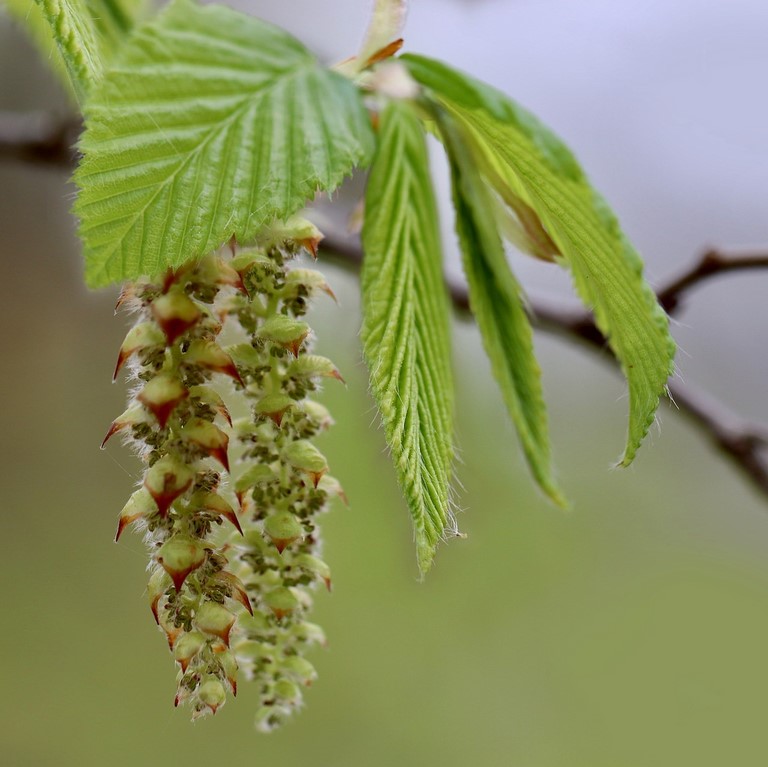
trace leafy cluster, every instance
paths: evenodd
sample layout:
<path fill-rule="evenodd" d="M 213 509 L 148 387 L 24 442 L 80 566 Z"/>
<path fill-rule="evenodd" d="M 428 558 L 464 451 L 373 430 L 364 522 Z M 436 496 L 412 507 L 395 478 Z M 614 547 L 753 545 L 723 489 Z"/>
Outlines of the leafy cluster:
<path fill-rule="evenodd" d="M 75 177 L 80 189 L 76 207 L 86 258 L 86 280 L 94 287 L 190 267 L 227 242 L 263 243 L 274 224 L 294 216 L 319 192 L 331 193 L 355 168 L 369 168 L 362 236 L 363 349 L 396 472 L 413 518 L 420 570 L 429 569 L 438 541 L 456 530 L 451 511 L 454 406 L 448 299 L 442 280 L 442 251 L 425 138 L 432 133 L 443 145 L 450 165 L 457 232 L 471 304 L 495 376 L 535 481 L 556 504 L 566 503 L 553 472 L 544 398 L 523 294 L 506 258 L 505 245 L 569 270 L 577 293 L 591 310 L 629 382 L 629 426 L 621 466 L 631 463 L 650 425 L 671 371 L 674 352 L 666 317 L 643 278 L 640 258 L 625 238 L 616 219 L 567 148 L 534 117 L 503 94 L 441 62 L 410 54 L 398 56 L 404 1 L 380 0 L 360 55 L 328 70 L 299 42 L 275 27 L 220 6 L 177 0 L 158 16 L 130 31 L 138 5 L 127 0 L 100 1 L 123 10 L 126 23 L 104 29 L 93 0 L 37 0 L 74 91 L 82 97 L 86 128 L 80 144 L 83 158 Z M 293 405 L 305 395 L 301 371 L 327 369 L 318 360 L 273 366 L 274 343 L 294 343 L 303 335 L 300 305 L 282 298 L 259 309 L 232 308 L 250 337 L 239 370 L 256 412 L 272 418 L 238 436 L 260 473 L 288 449 L 286 441 L 301 445 L 315 416 Z M 256 506 L 275 508 L 279 497 L 290 498 L 302 471 L 316 471 L 287 459 L 299 474 L 281 476 L 271 495 L 257 482 L 251 496 Z M 272 280 L 273 298 L 289 280 L 279 259 L 259 267 L 260 280 Z M 295 502 L 307 510 L 316 505 L 310 490 Z M 296 512 L 305 535 L 312 538 L 307 518 Z M 261 439 L 267 430 L 276 447 L 266 451 Z M 250 575 L 263 576 L 255 552 Z M 274 326 L 259 324 L 271 313 L 280 318 Z M 321 466 L 308 452 L 301 460 Z M 279 373 L 263 377 L 266 366 Z"/>

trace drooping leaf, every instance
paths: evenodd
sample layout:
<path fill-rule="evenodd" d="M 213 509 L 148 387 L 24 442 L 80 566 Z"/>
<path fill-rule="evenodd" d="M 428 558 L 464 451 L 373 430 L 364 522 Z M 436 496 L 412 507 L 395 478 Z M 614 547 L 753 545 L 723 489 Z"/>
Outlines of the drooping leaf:
<path fill-rule="evenodd" d="M 425 137 L 419 120 L 409 106 L 394 101 L 381 114 L 379 143 L 367 187 L 365 220 L 362 235 L 365 255 L 362 272 L 363 318 L 362 337 L 365 357 L 370 371 L 371 388 L 379 409 L 398 478 L 408 503 L 415 528 L 418 564 L 423 573 L 430 567 L 436 545 L 453 524 L 449 506 L 449 487 L 453 449 L 452 427 L 453 385 L 450 361 L 449 310 L 442 276 L 441 253 L 436 208 L 431 185 Z"/>
<path fill-rule="evenodd" d="M 96 49 L 90 53 L 98 58 L 98 70 L 116 53 L 135 22 L 142 14 L 147 4 L 146 0 L 82 0 L 60 5 L 59 12 L 51 16 L 53 23 L 49 20 L 49 14 L 45 9 L 46 3 L 39 0 L 1 0 L 9 12 L 23 27 L 39 50 L 43 59 L 73 97 L 81 99 L 85 92 L 90 79 L 73 81 L 68 64 L 72 62 L 71 55 L 65 60 L 60 45 L 65 42 L 56 31 L 60 16 L 64 19 L 67 13 L 76 12 L 80 17 L 80 24 L 85 26 L 85 36 L 72 36 L 71 43 L 76 46 L 81 45 L 88 39 L 96 41 Z"/>
<path fill-rule="evenodd" d="M 629 433 L 621 465 L 629 465 L 653 420 L 661 394 L 672 371 L 675 346 L 669 334 L 667 318 L 642 275 L 642 261 L 623 234 L 614 215 L 588 181 L 570 151 L 534 117 L 494 89 L 431 59 L 404 55 L 403 59 L 413 76 L 426 87 L 429 94 L 454 117 L 486 180 L 509 207 L 519 202 L 537 217 L 539 226 L 556 247 L 560 260 L 570 269 L 577 292 L 588 307 L 594 311 L 596 323 L 615 354 L 629 383 Z"/>
<path fill-rule="evenodd" d="M 133 35 L 116 67 L 110 70 L 88 104 L 86 129 L 81 146 L 85 157 L 75 177 L 82 189 L 76 206 L 86 253 L 86 277 L 91 287 L 153 273 L 201 256 L 234 237 L 247 243 L 266 222 L 291 216 L 319 190 L 333 190 L 356 165 L 365 162 L 372 148 L 372 134 L 366 111 L 355 87 L 337 74 L 324 70 L 300 43 L 280 29 L 220 6 L 202 7 L 185 0 L 177 3 Z"/>
<path fill-rule="evenodd" d="M 494 376 L 500 387 L 509 413 L 515 425 L 527 460 L 535 479 L 546 494 L 559 505 L 566 505 L 553 476 L 546 410 L 541 384 L 540 371 L 534 352 L 531 326 L 524 307 L 522 291 L 508 264 L 494 213 L 493 201 L 458 130 L 448 115 L 438 112 L 438 123 L 451 165 L 453 200 L 456 213 L 456 227 L 461 247 L 464 269 L 468 283 L 471 309 L 477 321 Z"/>

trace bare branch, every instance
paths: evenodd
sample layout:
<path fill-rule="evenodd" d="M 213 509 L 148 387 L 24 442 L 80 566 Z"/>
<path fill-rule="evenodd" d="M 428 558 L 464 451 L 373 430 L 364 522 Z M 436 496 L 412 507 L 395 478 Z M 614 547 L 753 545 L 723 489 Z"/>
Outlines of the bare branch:
<path fill-rule="evenodd" d="M 81 121 L 77 118 L 62 119 L 44 112 L 26 113 L 0 112 L 0 160 L 11 160 L 69 168 L 74 164 L 76 153 L 73 147 L 81 128 Z"/>
<path fill-rule="evenodd" d="M 681 413 L 699 428 L 711 443 L 733 463 L 761 494 L 768 498 L 768 430 L 742 422 L 726 411 L 718 401 L 706 394 L 678 381 L 669 385 L 670 397 Z M 71 168 L 77 155 L 73 147 L 82 126 L 77 118 L 59 119 L 44 113 L 22 114 L 0 112 L 0 160 L 7 159 Z M 731 254 L 718 250 L 711 250 L 656 292 L 660 303 L 670 315 L 678 310 L 687 294 L 694 288 L 714 277 L 731 272 L 768 268 L 768 252 Z M 530 301 L 533 325 L 540 329 L 582 342 L 615 361 L 605 339 L 588 313 L 578 310 L 568 310 L 538 297 Z M 344 267 L 358 269 L 364 257 L 358 238 L 334 233 L 324 239 L 322 250 L 327 257 Z M 447 286 L 455 309 L 464 314 L 469 312 L 469 297 L 465 285 L 448 281 Z"/>
<path fill-rule="evenodd" d="M 746 253 L 736 255 L 713 249 L 705 252 L 697 263 L 685 270 L 657 292 L 658 299 L 661 305 L 669 314 L 673 314 L 681 303 L 686 293 L 692 288 L 699 285 L 711 278 L 730 272 L 768 268 L 768 252 Z"/>

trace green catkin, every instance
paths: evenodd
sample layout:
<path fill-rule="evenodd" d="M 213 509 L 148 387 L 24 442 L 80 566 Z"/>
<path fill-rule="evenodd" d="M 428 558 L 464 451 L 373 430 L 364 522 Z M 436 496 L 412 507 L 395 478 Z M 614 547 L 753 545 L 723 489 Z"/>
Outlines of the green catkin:
<path fill-rule="evenodd" d="M 244 384 L 252 415 L 234 424 L 238 440 L 243 449 L 235 489 L 243 507 L 244 537 L 230 536 L 233 572 L 244 582 L 254 610 L 253 616 L 241 616 L 233 648 L 242 671 L 258 686 L 260 699 L 255 725 L 264 732 L 279 726 L 302 702 L 302 689 L 314 681 L 317 672 L 304 655 L 312 644 L 325 644 L 322 629 L 304 620 L 312 605 L 311 591 L 319 581 L 330 589 L 330 569 L 320 558 L 321 544 L 317 518 L 326 508 L 330 494 L 343 495 L 337 482 L 327 476 L 327 461 L 310 440 L 332 425 L 327 411 L 307 397 L 317 389 L 321 377 L 341 377 L 328 359 L 310 354 L 310 330 L 303 318 L 316 291 L 330 292 L 320 273 L 306 269 L 289 270 L 287 263 L 301 250 L 313 252 L 320 233 L 299 220 L 264 235 L 258 248 L 238 255 L 233 264 L 241 272 L 247 295 L 233 296 L 227 308 L 247 333 L 247 341 L 229 348 Z"/>
<path fill-rule="evenodd" d="M 195 717 L 216 712 L 230 691 L 236 693 L 237 665 L 229 646 L 231 629 L 239 612 L 251 609 L 243 586 L 232 573 L 224 550 L 215 543 L 222 523 L 240 529 L 233 497 L 230 502 L 224 489 L 229 467 L 226 427 L 229 415 L 220 397 L 209 384 L 216 373 L 237 377 L 236 367 L 216 343 L 222 326 L 211 307 L 223 284 L 232 280 L 232 271 L 216 257 L 209 257 L 196 265 L 166 274 L 162 282 L 139 282 L 126 289 L 119 302 L 135 312 L 137 319 L 121 349 L 115 376 L 128 359 L 137 385 L 125 413 L 113 422 L 107 437 L 120 430 L 146 464 L 142 483 L 121 512 L 116 540 L 126 525 L 136 521 L 143 528 L 151 559 L 148 591 L 152 611 L 180 667 L 175 703 L 189 703 Z"/>
<path fill-rule="evenodd" d="M 311 441 L 333 423 L 326 408 L 309 398 L 324 377 L 342 378 L 329 359 L 311 354 L 311 331 L 303 319 L 314 294 L 331 291 L 320 272 L 287 266 L 296 255 L 306 251 L 314 256 L 321 235 L 310 223 L 297 219 L 265 229 L 252 248 L 235 253 L 231 259 L 212 255 L 195 265 L 168 274 L 161 283 L 144 282 L 130 287 L 126 300 L 139 315 L 122 348 L 118 367 L 130 356 L 139 385 L 125 413 L 113 423 L 108 436 L 122 429 L 148 465 L 143 484 L 121 513 L 118 536 L 126 524 L 136 521 L 145 527 L 152 558 L 149 590 L 153 611 L 180 667 L 176 703 L 190 703 L 194 717 L 218 711 L 229 691 L 236 693 L 238 668 L 259 687 L 258 729 L 269 732 L 302 704 L 302 689 L 313 682 L 317 672 L 304 655 L 311 646 L 326 643 L 322 629 L 306 620 L 316 583 L 331 587 L 330 569 L 322 559 L 318 520 L 331 496 L 345 497 L 338 482 L 327 474 L 327 461 Z M 232 425 L 224 402 L 210 383 L 217 373 L 234 382 L 233 406 L 251 414 Z M 241 454 L 228 478 L 229 435 Z M 222 347 L 223 335 L 233 336 L 240 342 Z"/>

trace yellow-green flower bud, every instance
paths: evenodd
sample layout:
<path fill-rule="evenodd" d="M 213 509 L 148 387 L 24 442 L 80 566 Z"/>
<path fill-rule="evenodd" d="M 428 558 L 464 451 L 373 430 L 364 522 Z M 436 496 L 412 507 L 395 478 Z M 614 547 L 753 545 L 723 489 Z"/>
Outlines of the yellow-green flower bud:
<path fill-rule="evenodd" d="M 179 403 L 186 399 L 189 395 L 188 391 L 177 377 L 170 374 L 161 373 L 148 381 L 137 397 L 140 403 L 150 411 L 157 421 L 161 429 L 166 427 L 169 418 Z"/>
<path fill-rule="evenodd" d="M 225 433 L 214 424 L 200 418 L 191 418 L 181 430 L 181 435 L 184 440 L 198 446 L 209 455 L 220 463 L 229 472 L 229 463 L 227 454 L 229 438 Z"/>
<path fill-rule="evenodd" d="M 115 542 L 118 541 L 125 527 L 133 522 L 146 517 L 155 511 L 156 506 L 151 496 L 145 488 L 141 488 L 132 494 L 128 501 L 123 508 L 120 514 L 117 531 L 115 537 Z"/>
<path fill-rule="evenodd" d="M 281 661 L 281 667 L 287 677 L 291 678 L 298 683 L 305 686 L 310 686 L 317 679 L 317 673 L 313 665 L 301 656 L 289 656 Z"/>
<path fill-rule="evenodd" d="M 331 574 L 330 567 L 322 560 L 306 553 L 302 553 L 297 556 L 295 560 L 296 565 L 316 576 L 322 579 L 325 584 L 328 591 L 331 591 Z"/>
<path fill-rule="evenodd" d="M 264 597 L 264 602 L 275 615 L 279 619 L 281 619 L 299 607 L 301 603 L 294 589 L 286 587 L 278 587 L 268 592 Z"/>
<path fill-rule="evenodd" d="M 307 440 L 298 440 L 287 445 L 283 452 L 283 455 L 290 465 L 308 474 L 313 483 L 316 488 L 323 475 L 327 472 L 328 468 L 327 460 L 319 450 L 312 443 Z"/>
<path fill-rule="evenodd" d="M 112 422 L 108 431 L 101 444 L 103 450 L 107 442 L 114 434 L 128 427 L 132 427 L 138 424 L 146 422 L 147 417 L 143 407 L 134 404 Z"/>
<path fill-rule="evenodd" d="M 174 501 L 190 488 L 194 480 L 195 474 L 193 470 L 176 458 L 170 455 L 166 455 L 156 462 L 147 472 L 144 479 L 144 486 L 149 492 L 156 504 L 161 517 L 165 517 Z"/>
<path fill-rule="evenodd" d="M 258 330 L 256 336 L 290 350 L 294 357 L 298 357 L 301 346 L 308 335 L 310 328 L 306 323 L 281 314 L 277 314 L 266 319 Z"/>
<path fill-rule="evenodd" d="M 203 647 L 207 641 L 205 636 L 199 630 L 186 633 L 179 637 L 173 648 L 173 654 L 174 658 L 180 665 L 183 672 L 187 670 L 190 662 L 198 653 Z"/>
<path fill-rule="evenodd" d="M 336 367 L 328 358 L 317 355 L 302 355 L 290 363 L 286 370 L 286 375 L 290 377 L 301 378 L 308 378 L 329 377 L 334 378 L 344 383 L 344 380 Z"/>
<path fill-rule="evenodd" d="M 208 676 L 201 684 L 197 691 L 197 695 L 200 701 L 209 708 L 215 714 L 218 709 L 226 700 L 226 692 L 223 685 L 220 680 L 212 676 Z"/>
<path fill-rule="evenodd" d="M 229 646 L 230 633 L 235 621 L 235 616 L 225 607 L 218 603 L 209 601 L 202 604 L 196 613 L 194 621 L 197 628 L 205 633 L 218 637 L 223 640 L 226 645 Z"/>
<path fill-rule="evenodd" d="M 296 683 L 288 679 L 280 679 L 275 684 L 273 692 L 275 698 L 280 701 L 293 705 L 297 705 L 301 702 L 302 696 L 300 689 Z"/>
<path fill-rule="evenodd" d="M 310 298 L 320 291 L 324 292 L 335 301 L 336 297 L 322 273 L 315 270 L 300 268 L 296 268 L 288 272 L 286 276 L 286 285 L 282 292 L 283 298 L 295 298 L 303 293 Z"/>
<path fill-rule="evenodd" d="M 242 384 L 242 380 L 233 360 L 218 345 L 210 341 L 202 340 L 196 340 L 191 342 L 187 351 L 183 356 L 183 362 L 188 365 L 200 367 L 215 372 L 230 376 Z"/>
<path fill-rule="evenodd" d="M 173 344 L 178 337 L 193 327 L 200 319 L 202 315 L 198 307 L 185 293 L 178 289 L 171 289 L 169 292 L 156 298 L 151 304 L 151 309 L 153 317 L 164 333 L 169 345 Z"/>
<path fill-rule="evenodd" d="M 266 533 L 270 538 L 280 553 L 289 545 L 303 536 L 303 529 L 299 521 L 293 513 L 285 511 L 271 515 L 265 520 L 264 527 Z"/>
<path fill-rule="evenodd" d="M 202 565 L 206 558 L 205 550 L 199 540 L 179 534 L 168 539 L 159 549 L 157 555 L 157 561 L 170 576 L 178 593 L 188 575 Z"/>
<path fill-rule="evenodd" d="M 160 329 L 152 322 L 146 322 L 135 325 L 129 332 L 120 348 L 116 364 L 113 375 L 115 381 L 120 370 L 130 356 L 137 352 L 153 348 L 162 348 L 165 344 L 166 340 L 164 335 Z"/>
<path fill-rule="evenodd" d="M 296 406 L 296 402 L 290 397 L 282 393 L 273 393 L 264 397 L 256 404 L 254 409 L 257 414 L 266 416 L 272 419 L 277 427 L 281 427 L 283 416 L 288 409 Z"/>

